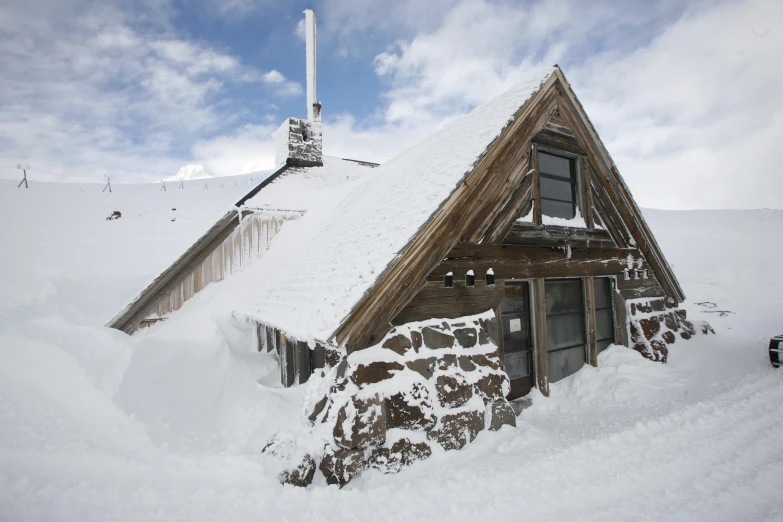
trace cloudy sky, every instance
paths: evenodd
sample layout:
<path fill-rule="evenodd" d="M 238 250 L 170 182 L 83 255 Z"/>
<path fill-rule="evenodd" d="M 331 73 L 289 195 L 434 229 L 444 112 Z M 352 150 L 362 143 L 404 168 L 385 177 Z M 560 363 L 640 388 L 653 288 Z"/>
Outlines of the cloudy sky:
<path fill-rule="evenodd" d="M 288 116 L 305 116 L 305 65 L 301 23 L 303 8 L 315 8 L 318 19 L 318 97 L 324 107 L 324 145 L 326 154 L 383 162 L 457 117 L 514 85 L 527 71 L 557 63 L 562 67 L 641 205 L 660 208 L 783 208 L 783 170 L 777 152 L 783 142 L 783 2 L 772 0 L 686 2 L 682 1 L 562 0 L 517 1 L 445 0 L 317 0 L 313 2 L 258 0 L 135 0 L 3 0 L 0 13 L 0 178 L 17 177 L 17 163 L 32 165 L 31 177 L 43 180 L 98 181 L 108 172 L 115 182 L 153 181 L 173 174 L 185 163 L 201 163 L 215 176 L 273 167 L 274 155 L 270 133 Z"/>

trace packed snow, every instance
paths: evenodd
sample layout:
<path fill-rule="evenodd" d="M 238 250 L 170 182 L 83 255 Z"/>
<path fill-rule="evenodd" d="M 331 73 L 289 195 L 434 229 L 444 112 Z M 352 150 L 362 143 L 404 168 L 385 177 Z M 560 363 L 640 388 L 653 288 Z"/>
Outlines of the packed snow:
<path fill-rule="evenodd" d="M 667 366 L 651 362 L 625 347 L 611 347 L 599 356 L 600 368 L 588 367 L 553 385 L 548 399 L 532 393 L 532 405 L 518 416 L 518 427 L 480 433 L 475 442 L 458 452 L 435 451 L 432 457 L 391 476 L 369 469 L 343 489 L 326 486 L 321 476 L 306 490 L 278 484 L 279 463 L 259 451 L 276 432 L 303 434 L 307 429 L 300 417 L 304 388 L 281 389 L 275 356 L 255 353 L 252 328 L 232 314 L 241 300 L 248 299 L 259 278 L 276 279 L 274 251 L 220 283 L 210 285 L 166 321 L 131 337 L 103 326 L 145 284 L 160 273 L 252 186 L 249 175 L 211 182 L 185 182 L 185 188 L 160 191 L 160 184 L 113 185 L 113 193 L 101 193 L 102 184 L 31 184 L 29 191 L 1 180 L 0 274 L 0 520 L 166 520 L 663 520 L 783 520 L 778 488 L 783 475 L 783 408 L 783 374 L 769 365 L 766 350 L 769 337 L 783 332 L 783 279 L 778 277 L 783 248 L 777 239 L 783 226 L 782 211 L 645 211 L 646 217 L 686 293 L 689 318 L 708 320 L 718 333 L 673 345 Z M 300 219 L 274 241 L 294 243 Z M 118 209 L 121 219 L 104 219 Z"/>

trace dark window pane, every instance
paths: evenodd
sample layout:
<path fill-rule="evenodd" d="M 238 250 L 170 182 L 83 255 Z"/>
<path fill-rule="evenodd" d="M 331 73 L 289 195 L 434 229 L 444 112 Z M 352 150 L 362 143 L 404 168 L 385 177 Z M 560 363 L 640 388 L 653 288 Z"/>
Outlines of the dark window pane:
<path fill-rule="evenodd" d="M 547 216 L 568 219 L 573 219 L 575 216 L 575 208 L 573 204 L 565 203 L 542 199 L 541 202 L 542 214 Z"/>
<path fill-rule="evenodd" d="M 595 305 L 596 308 L 604 308 L 612 306 L 611 285 L 611 280 L 608 278 L 595 278 L 594 281 Z"/>
<path fill-rule="evenodd" d="M 596 309 L 596 338 L 600 340 L 614 340 L 614 334 L 612 312 L 612 308 Z"/>
<path fill-rule="evenodd" d="M 547 315 L 558 313 L 583 311 L 582 283 L 581 279 L 570 279 L 568 280 L 549 280 L 545 282 L 546 304 Z"/>
<path fill-rule="evenodd" d="M 548 154 L 541 152 L 543 153 L 539 153 L 539 171 L 548 174 L 571 180 L 572 176 L 572 167 L 571 169 L 572 160 Z"/>
<path fill-rule="evenodd" d="M 540 194 L 542 198 L 549 198 L 558 200 L 562 200 L 570 204 L 573 200 L 573 185 L 568 181 L 564 181 L 557 179 L 553 179 L 541 176 L 540 181 Z"/>
<path fill-rule="evenodd" d="M 530 351 L 523 351 L 509 354 L 510 353 L 504 354 L 504 369 L 511 380 L 524 377 L 530 375 L 529 360 Z"/>
<path fill-rule="evenodd" d="M 585 346 L 578 346 L 573 348 L 549 353 L 548 357 L 549 375 L 550 382 L 556 382 L 576 372 L 584 365 L 585 359 Z"/>
<path fill-rule="evenodd" d="M 547 339 L 548 349 L 551 351 L 579 344 L 584 345 L 585 341 L 585 325 L 581 311 L 563 315 L 551 316 L 547 318 Z"/>

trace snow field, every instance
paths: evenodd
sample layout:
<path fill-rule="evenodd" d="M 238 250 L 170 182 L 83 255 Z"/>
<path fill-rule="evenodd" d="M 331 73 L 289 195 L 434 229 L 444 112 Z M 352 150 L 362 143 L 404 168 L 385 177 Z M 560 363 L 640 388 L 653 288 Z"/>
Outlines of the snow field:
<path fill-rule="evenodd" d="M 157 192 L 159 185 L 114 186 L 113 195 L 100 194 L 101 185 L 31 184 L 30 191 L 17 190 L 12 182 L 0 182 L 0 246 L 0 388 L 0 520 L 168 520 L 685 520 L 783 520 L 778 491 L 783 474 L 783 373 L 767 364 L 766 345 L 770 336 L 783 332 L 783 282 L 777 278 L 783 247 L 773 240 L 783 228 L 783 211 L 644 211 L 688 297 L 689 318 L 709 320 L 719 334 L 674 344 L 668 365 L 653 364 L 628 349 L 614 346 L 600 355 L 600 368 L 587 368 L 552 386 L 549 400 L 533 393 L 533 405 L 518 416 L 518 428 L 483 433 L 461 452 L 441 452 L 393 476 L 368 470 L 342 490 L 326 486 L 321 476 L 306 490 L 278 485 L 279 462 L 259 452 L 273 434 L 282 430 L 302 435 L 307 430 L 300 419 L 303 388 L 280 389 L 275 357 L 252 352 L 253 330 L 231 314 L 275 262 L 273 252 L 221 283 L 207 287 L 167 321 L 131 337 L 101 326 L 186 248 L 251 186 L 227 183 L 224 190 L 202 191 L 198 181 L 183 191 Z M 287 242 L 297 235 L 295 222 L 277 238 Z M 104 221 L 113 209 L 123 212 L 120 221 Z M 715 309 L 695 304 L 715 302 Z M 721 317 L 715 310 L 734 312 Z"/>

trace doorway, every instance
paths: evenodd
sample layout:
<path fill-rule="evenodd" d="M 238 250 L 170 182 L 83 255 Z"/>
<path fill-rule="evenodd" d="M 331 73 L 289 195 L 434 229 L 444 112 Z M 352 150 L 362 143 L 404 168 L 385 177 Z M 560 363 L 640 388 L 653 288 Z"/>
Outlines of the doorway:
<path fill-rule="evenodd" d="M 504 297 L 501 306 L 503 345 L 503 367 L 510 380 L 510 392 L 507 398 L 511 400 L 528 394 L 534 385 L 532 359 L 532 340 L 530 324 L 530 300 L 529 285 L 525 282 L 516 283 L 506 282 Z"/>
<path fill-rule="evenodd" d="M 557 279 L 545 281 L 548 364 L 549 382 L 556 382 L 577 372 L 586 362 L 586 338 L 582 279 Z"/>

